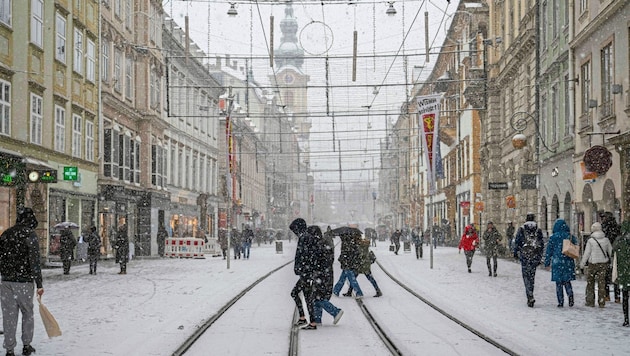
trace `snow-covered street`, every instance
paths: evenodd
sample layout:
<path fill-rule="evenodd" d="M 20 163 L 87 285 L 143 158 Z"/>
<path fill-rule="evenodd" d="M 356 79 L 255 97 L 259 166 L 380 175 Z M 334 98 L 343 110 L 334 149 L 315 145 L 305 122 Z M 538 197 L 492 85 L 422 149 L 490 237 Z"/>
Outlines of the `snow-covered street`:
<path fill-rule="evenodd" d="M 38 355 L 170 355 L 204 321 L 214 314 L 229 300 L 253 282 L 273 269 L 293 260 L 295 240 L 291 243 L 284 241 L 284 253 L 277 254 L 273 245 L 253 246 L 250 260 L 232 260 L 230 270 L 226 269 L 226 261 L 219 257 L 195 260 L 179 259 L 157 259 L 135 260 L 130 263 L 127 275 L 117 275 L 118 267 L 111 261 L 101 261 L 97 275 L 88 275 L 88 265 L 74 265 L 68 277 L 59 269 L 44 270 L 44 302 L 58 320 L 63 332 L 61 337 L 48 339 L 37 314 L 34 343 Z M 627 339 L 630 329 L 621 327 L 623 317 L 620 304 L 608 303 L 604 309 L 584 307 L 584 280 L 575 281 L 576 304 L 573 308 L 556 306 L 555 287 L 547 271 L 539 269 L 536 276 L 536 306 L 527 308 L 519 264 L 510 260 L 499 260 L 498 277 L 488 277 L 484 255 L 475 255 L 472 274 L 467 273 L 464 254 L 453 248 L 439 247 L 434 250 L 434 269 L 430 268 L 429 254 L 426 247 L 424 259 L 419 260 L 411 253 L 394 254 L 388 251 L 388 242 L 379 242 L 375 250 L 379 263 L 394 276 L 438 306 L 522 355 L 621 355 L 627 352 Z M 209 329 L 186 354 L 195 355 L 283 355 L 287 353 L 294 305 L 289 293 L 296 279 L 290 263 L 249 292 Z M 357 278 L 366 296 L 363 301 L 380 322 L 396 338 L 404 355 L 456 354 L 477 355 L 500 354 L 498 350 L 446 318 L 440 316 L 392 282 L 376 263 L 371 269 L 385 296 L 373 299 L 374 290 L 363 275 Z M 302 330 L 299 334 L 300 355 L 384 355 L 388 353 L 367 323 L 353 299 L 333 296 L 331 301 L 346 312 L 338 325 L 332 325 L 332 318 L 324 312 L 323 325 L 316 330 Z"/>

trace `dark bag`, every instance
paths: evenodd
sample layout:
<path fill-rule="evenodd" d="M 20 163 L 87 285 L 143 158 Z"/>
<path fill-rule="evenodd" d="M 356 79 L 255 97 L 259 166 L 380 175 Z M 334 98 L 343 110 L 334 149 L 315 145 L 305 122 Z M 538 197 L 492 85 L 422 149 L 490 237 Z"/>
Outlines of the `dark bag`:
<path fill-rule="evenodd" d="M 395 247 L 394 244 L 391 244 L 389 247 L 389 251 L 395 252 L 393 251 L 395 251 Z"/>
<path fill-rule="evenodd" d="M 373 251 L 369 251 L 369 259 L 371 264 L 372 264 L 376 261 L 376 257 Z"/>
<path fill-rule="evenodd" d="M 525 258 L 530 259 L 534 259 L 539 255 L 541 248 L 540 244 L 539 246 L 537 235 L 538 235 L 538 229 L 534 230 L 527 230 L 523 229 L 523 234 L 524 238 L 523 240 L 523 244 L 521 248 L 521 255 Z"/>

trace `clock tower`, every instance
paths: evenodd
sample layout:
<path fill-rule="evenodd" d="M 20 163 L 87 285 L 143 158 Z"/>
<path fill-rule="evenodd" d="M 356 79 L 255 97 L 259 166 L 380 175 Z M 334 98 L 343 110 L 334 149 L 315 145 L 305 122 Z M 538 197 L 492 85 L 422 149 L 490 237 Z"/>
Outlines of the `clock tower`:
<path fill-rule="evenodd" d="M 297 35 L 298 29 L 298 25 L 291 2 L 287 2 L 285 10 L 285 17 L 280 23 L 281 32 L 282 34 L 280 44 L 274 51 L 274 63 L 278 70 L 275 78 L 270 78 L 271 82 L 277 85 L 281 98 L 282 105 L 285 105 L 285 112 L 295 114 L 295 125 L 299 132 L 307 138 L 311 125 L 310 119 L 307 117 L 308 111 L 307 85 L 310 77 L 302 72 L 302 65 L 304 61 L 304 50 L 299 46 Z"/>

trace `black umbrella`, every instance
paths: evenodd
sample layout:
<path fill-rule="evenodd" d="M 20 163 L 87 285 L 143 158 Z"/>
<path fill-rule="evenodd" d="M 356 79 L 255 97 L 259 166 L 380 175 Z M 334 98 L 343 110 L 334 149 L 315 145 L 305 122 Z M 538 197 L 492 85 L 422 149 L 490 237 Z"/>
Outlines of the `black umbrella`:
<path fill-rule="evenodd" d="M 362 232 L 357 228 L 345 226 L 344 227 L 340 227 L 332 230 L 332 233 L 337 236 L 342 235 L 362 235 Z"/>

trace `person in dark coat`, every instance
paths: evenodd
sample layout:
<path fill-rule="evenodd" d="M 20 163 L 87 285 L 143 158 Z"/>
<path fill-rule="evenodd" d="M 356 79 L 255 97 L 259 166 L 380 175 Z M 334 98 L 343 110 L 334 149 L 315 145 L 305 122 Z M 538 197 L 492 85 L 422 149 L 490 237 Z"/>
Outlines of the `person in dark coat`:
<path fill-rule="evenodd" d="M 395 230 L 393 234 L 391 235 L 390 240 L 391 243 L 394 244 L 394 252 L 397 256 L 400 246 L 400 239 L 402 234 L 401 233 L 399 229 Z"/>
<path fill-rule="evenodd" d="M 92 274 L 96 274 L 97 266 L 97 262 L 100 256 L 101 239 L 98 234 L 96 227 L 92 226 L 90 229 L 90 231 L 84 239 L 88 246 L 88 258 L 90 270 L 89 273 Z"/>
<path fill-rule="evenodd" d="M 380 297 L 383 295 L 376 281 L 371 272 L 371 264 L 376 261 L 376 257 L 373 252 L 369 250 L 370 245 L 370 241 L 367 239 L 360 239 L 358 245 L 359 243 L 359 248 L 360 254 L 359 258 L 360 260 L 358 268 L 354 270 L 355 278 L 357 278 L 359 274 L 364 274 L 368 280 L 373 286 L 376 292 L 375 297 Z M 342 295 L 349 297 L 352 296 L 352 286 L 350 286 L 347 292 Z"/>
<path fill-rule="evenodd" d="M 72 261 L 74 258 L 74 250 L 76 246 L 77 242 L 74 236 L 68 227 L 62 230 L 60 240 L 60 256 L 62 261 L 63 269 L 63 274 L 68 275 L 70 270 Z"/>
<path fill-rule="evenodd" d="M 363 297 L 363 293 L 355 277 L 355 271 L 358 270 L 360 263 L 360 254 L 358 242 L 360 240 L 361 236 L 355 233 L 349 233 L 340 235 L 341 241 L 341 248 L 338 260 L 341 266 L 342 272 L 338 280 L 333 289 L 333 293 L 338 297 L 347 279 L 351 287 L 355 292 L 356 298 L 359 299 Z"/>
<path fill-rule="evenodd" d="M 37 226 L 38 222 L 31 208 L 23 208 L 18 211 L 15 225 L 9 228 L 0 235 L 0 272 L 2 283 L 0 283 L 0 297 L 3 320 L 4 341 L 3 346 L 7 351 L 6 355 L 14 355 L 14 349 L 17 344 L 16 337 L 19 316 L 21 312 L 21 328 L 22 332 L 21 339 L 23 346 L 22 355 L 31 355 L 35 350 L 31 345 L 34 333 L 33 294 L 33 283 L 37 286 L 36 294 L 40 296 L 44 294 L 40 262 L 39 243 L 38 238 L 34 230 Z"/>
<path fill-rule="evenodd" d="M 533 213 L 528 213 L 526 217 L 526 221 L 523 226 L 519 228 L 515 238 L 514 257 L 520 260 L 528 307 L 533 307 L 535 302 L 534 295 L 534 287 L 536 268 L 541 262 L 544 249 L 544 243 L 542 230 L 538 227 Z"/>
<path fill-rule="evenodd" d="M 472 273 L 471 269 L 473 258 L 476 248 L 479 244 L 479 238 L 475 228 L 471 223 L 465 227 L 461 238 L 458 246 L 459 252 L 463 249 L 465 254 L 468 273 Z"/>
<path fill-rule="evenodd" d="M 129 260 L 129 241 L 127 227 L 125 223 L 119 227 L 114 246 L 116 250 L 115 258 L 116 262 L 120 264 L 120 272 L 117 274 L 126 274 L 126 266 Z"/>
<path fill-rule="evenodd" d="M 228 253 L 227 251 L 228 247 L 227 230 L 223 228 L 220 228 L 218 234 L 218 242 L 222 251 L 223 260 L 224 259 L 226 259 Z"/>
<path fill-rule="evenodd" d="M 245 228 L 242 233 L 242 250 L 243 258 L 245 259 L 249 259 L 251 246 L 254 238 L 254 234 L 250 227 L 249 226 L 245 226 Z"/>
<path fill-rule="evenodd" d="M 573 258 L 567 256 L 562 253 L 563 240 L 570 240 L 573 244 L 577 244 L 577 238 L 570 233 L 569 227 L 563 219 L 558 219 L 554 224 L 553 233 L 549 239 L 546 249 L 544 264 L 547 270 L 551 269 L 551 280 L 556 283 L 556 291 L 558 303 L 558 307 L 564 307 L 564 288 L 568 297 L 570 307 L 574 306 L 574 296 L 571 281 L 575 279 L 575 262 Z"/>
<path fill-rule="evenodd" d="M 313 281 L 313 269 L 314 265 L 313 260 L 315 246 L 313 243 L 314 238 L 308 233 L 308 229 L 305 220 L 301 218 L 297 218 L 290 224 L 289 229 L 297 236 L 297 246 L 294 261 L 294 272 L 299 278 L 291 292 L 291 296 L 295 302 L 299 315 L 299 319 L 294 325 L 298 327 L 306 327 L 309 323 L 305 316 L 304 306 L 299 296 L 300 291 L 304 296 L 305 300 L 311 319 L 315 315 L 313 308 L 314 304 L 312 299 L 313 295 L 312 291 Z"/>
<path fill-rule="evenodd" d="M 601 220 L 602 230 L 613 246 L 617 238 L 621 235 L 620 225 L 617 222 L 612 212 L 605 212 L 600 216 Z M 611 283 L 613 286 L 613 291 L 615 303 L 620 303 L 620 293 L 619 286 L 611 280 L 612 274 L 612 266 L 611 264 L 607 271 L 606 278 L 606 288 L 605 286 L 606 295 L 605 300 L 610 301 L 610 289 Z"/>
<path fill-rule="evenodd" d="M 617 238 L 613 247 L 613 251 L 616 256 L 617 262 L 617 276 L 616 283 L 622 290 L 622 306 L 624 317 L 624 321 L 622 325 L 626 327 L 630 326 L 628 309 L 629 301 L 630 279 L 630 221 L 626 220 L 622 224 L 620 228 L 620 234 Z"/>
<path fill-rule="evenodd" d="M 311 260 L 313 267 L 313 281 L 310 299 L 313 301 L 313 314 L 310 324 L 305 326 L 304 329 L 311 330 L 317 329 L 317 324 L 321 324 L 322 312 L 324 310 L 334 318 L 333 324 L 337 324 L 343 314 L 343 310 L 337 307 L 329 301 L 332 292 L 334 277 L 333 273 L 334 253 L 334 243 L 329 233 L 325 238 L 322 234 L 321 229 L 317 226 L 309 226 L 307 232 L 313 237 L 313 242 L 311 256 Z"/>
<path fill-rule="evenodd" d="M 230 243 L 234 253 L 234 259 L 240 259 L 242 250 L 242 244 L 241 235 L 237 229 L 233 228 L 231 232 L 230 239 Z"/>
<path fill-rule="evenodd" d="M 508 246 L 510 253 L 513 253 L 514 245 L 514 239 L 515 229 L 514 225 L 512 221 L 509 221 L 506 230 L 506 238 L 508 242 Z"/>
<path fill-rule="evenodd" d="M 161 257 L 163 257 L 165 253 L 165 244 L 166 240 L 168 237 L 168 233 L 165 228 L 164 225 L 160 225 L 158 229 L 157 235 L 158 255 Z"/>
<path fill-rule="evenodd" d="M 492 222 L 487 222 L 487 230 L 483 233 L 484 248 L 489 276 L 497 277 L 497 270 L 498 264 L 497 260 L 498 256 L 498 248 L 502 238 L 499 232 L 494 226 Z M 493 263 L 491 264 L 491 259 Z"/>
<path fill-rule="evenodd" d="M 419 259 L 423 257 L 423 231 L 421 227 L 418 227 L 412 231 L 412 243 L 414 244 L 415 248 L 416 258 Z"/>

